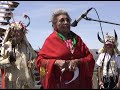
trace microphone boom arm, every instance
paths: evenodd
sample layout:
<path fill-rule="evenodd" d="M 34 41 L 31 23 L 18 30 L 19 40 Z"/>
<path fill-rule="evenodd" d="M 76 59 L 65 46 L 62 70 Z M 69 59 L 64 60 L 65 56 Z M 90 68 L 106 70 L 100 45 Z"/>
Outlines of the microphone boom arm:
<path fill-rule="evenodd" d="M 120 24 L 115 23 L 106 21 L 98 20 L 87 17 L 84 17 L 85 20 L 91 21 L 95 21 L 105 23 L 116 25 L 119 25 L 120 27 Z"/>

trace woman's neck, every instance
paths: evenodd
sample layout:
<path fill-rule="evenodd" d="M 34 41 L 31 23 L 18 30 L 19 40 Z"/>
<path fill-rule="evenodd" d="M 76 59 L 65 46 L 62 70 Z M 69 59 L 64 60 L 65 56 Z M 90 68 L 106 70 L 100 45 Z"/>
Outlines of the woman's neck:
<path fill-rule="evenodd" d="M 114 51 L 111 52 L 107 51 L 107 52 L 111 57 L 114 53 Z"/>
<path fill-rule="evenodd" d="M 70 32 L 58 32 L 61 33 L 66 39 L 70 39 L 71 37 Z"/>

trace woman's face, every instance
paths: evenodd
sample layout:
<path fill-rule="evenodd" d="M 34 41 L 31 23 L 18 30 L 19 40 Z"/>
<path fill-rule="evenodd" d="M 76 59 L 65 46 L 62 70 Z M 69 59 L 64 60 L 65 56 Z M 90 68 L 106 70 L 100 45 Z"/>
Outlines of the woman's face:
<path fill-rule="evenodd" d="M 14 44 L 17 44 L 21 42 L 21 41 L 24 37 L 24 32 L 23 34 L 22 30 L 15 30 L 11 32 L 12 42 L 13 40 Z"/>
<path fill-rule="evenodd" d="M 70 20 L 68 16 L 63 14 L 64 15 L 59 15 L 57 18 L 57 20 L 56 27 L 59 32 L 66 32 L 64 33 L 68 32 L 66 33 L 70 32 Z"/>
<path fill-rule="evenodd" d="M 105 44 L 105 47 L 108 52 L 112 52 L 114 49 L 114 45 L 112 44 Z"/>

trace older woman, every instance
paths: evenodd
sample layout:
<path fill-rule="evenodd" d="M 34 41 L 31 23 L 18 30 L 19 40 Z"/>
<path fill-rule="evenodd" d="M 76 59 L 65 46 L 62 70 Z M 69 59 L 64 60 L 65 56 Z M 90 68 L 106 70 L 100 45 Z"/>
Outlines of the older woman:
<path fill-rule="evenodd" d="M 100 54 L 96 63 L 98 66 L 98 76 L 99 86 L 100 88 L 111 89 L 116 88 L 120 88 L 120 73 L 119 75 L 120 71 L 120 61 L 119 50 L 117 48 L 118 43 L 117 42 L 117 35 L 115 31 L 115 37 L 111 36 L 107 34 L 105 39 L 104 46 L 99 52 Z M 98 38 L 102 43 L 103 41 L 103 40 L 99 38 Z"/>
<path fill-rule="evenodd" d="M 84 88 L 91 89 L 92 87 L 92 78 L 94 67 L 95 62 L 92 55 L 87 47 L 80 37 L 70 30 L 71 23 L 71 19 L 69 15 L 65 10 L 59 9 L 53 13 L 52 18 L 51 20 L 54 31 L 53 32 L 46 40 L 38 55 L 36 62 L 38 69 L 40 73 L 40 79 L 44 89 L 62 89 L 60 88 L 68 89 L 72 89 L 70 88 L 77 89 L 86 89 Z"/>

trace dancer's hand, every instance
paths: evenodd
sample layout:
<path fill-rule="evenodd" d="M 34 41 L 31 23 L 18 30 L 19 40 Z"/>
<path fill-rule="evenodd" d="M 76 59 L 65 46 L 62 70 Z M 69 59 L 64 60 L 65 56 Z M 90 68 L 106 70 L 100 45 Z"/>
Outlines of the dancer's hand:
<path fill-rule="evenodd" d="M 55 63 L 55 65 L 59 66 L 61 69 L 65 63 L 65 60 L 56 60 Z"/>
<path fill-rule="evenodd" d="M 74 71 L 75 69 L 76 66 L 77 68 L 78 59 L 74 60 L 70 60 L 69 65 L 69 70 Z"/>
<path fill-rule="evenodd" d="M 100 89 L 104 89 L 104 84 L 101 80 L 99 83 Z"/>

